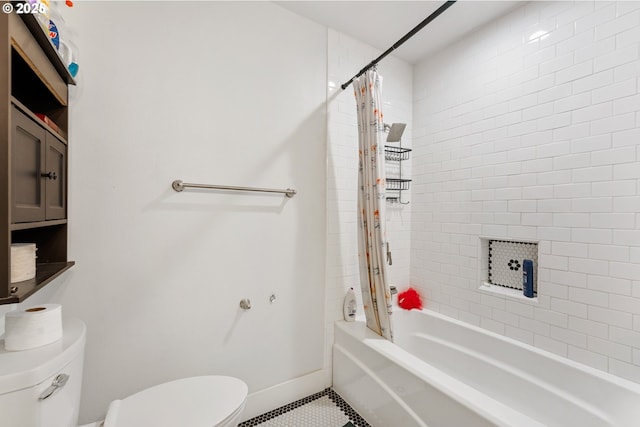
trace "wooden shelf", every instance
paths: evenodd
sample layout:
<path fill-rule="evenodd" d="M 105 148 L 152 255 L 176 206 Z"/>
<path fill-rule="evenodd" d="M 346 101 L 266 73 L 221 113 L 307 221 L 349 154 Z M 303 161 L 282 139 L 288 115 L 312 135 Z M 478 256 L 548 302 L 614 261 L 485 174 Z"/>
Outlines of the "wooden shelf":
<path fill-rule="evenodd" d="M 25 299 L 51 282 L 61 274 L 73 266 L 76 262 L 71 261 L 67 262 L 61 262 L 42 264 L 37 264 L 36 269 L 36 278 L 29 280 L 10 284 L 18 290 L 7 298 L 0 298 L 0 304 L 5 304 L 18 303 L 24 301 Z"/>
<path fill-rule="evenodd" d="M 0 57 L 5 58 L 0 64 L 0 103 L 6 107 L 0 114 L 0 304 L 20 303 L 50 283 L 76 263 L 68 260 L 68 221 L 66 217 L 68 157 L 68 85 L 76 83 L 35 15 L 0 14 Z M 32 280 L 11 283 L 11 246 L 15 243 L 33 243 L 37 246 L 36 275 Z M 51 124 L 44 123 L 35 113 L 42 113 L 52 120 Z"/>
<path fill-rule="evenodd" d="M 36 17 L 31 14 L 21 14 L 20 16 L 49 60 L 60 75 L 67 84 L 76 85 L 76 82 L 69 72 L 66 66 L 63 62 L 51 40 L 47 34 L 42 29 Z"/>
<path fill-rule="evenodd" d="M 35 121 L 38 125 L 44 128 L 58 138 L 62 142 L 66 145 L 68 145 L 67 137 L 65 132 L 61 130 L 55 130 L 43 121 L 38 117 L 28 108 L 13 96 L 11 96 L 11 103 L 15 105 L 18 109 Z"/>
<path fill-rule="evenodd" d="M 53 220 L 33 222 L 18 223 L 10 225 L 10 231 L 24 230 L 28 229 L 45 227 L 59 225 L 67 224 L 67 219 L 62 219 L 58 220 Z"/>

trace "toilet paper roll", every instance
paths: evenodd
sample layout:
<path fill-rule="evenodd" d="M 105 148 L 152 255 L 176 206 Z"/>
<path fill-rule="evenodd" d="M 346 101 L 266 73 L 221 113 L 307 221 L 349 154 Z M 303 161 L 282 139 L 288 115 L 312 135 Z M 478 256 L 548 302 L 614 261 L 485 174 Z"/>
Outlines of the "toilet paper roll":
<path fill-rule="evenodd" d="M 5 314 L 5 338 L 4 336 L 5 348 L 8 351 L 15 351 L 28 350 L 49 344 L 59 340 L 62 336 L 61 304 L 44 304 L 43 305 L 26 309 L 9 312 Z"/>
<path fill-rule="evenodd" d="M 36 245 L 33 243 L 18 243 L 11 245 L 11 283 L 13 283 L 33 279 L 36 274 Z"/>

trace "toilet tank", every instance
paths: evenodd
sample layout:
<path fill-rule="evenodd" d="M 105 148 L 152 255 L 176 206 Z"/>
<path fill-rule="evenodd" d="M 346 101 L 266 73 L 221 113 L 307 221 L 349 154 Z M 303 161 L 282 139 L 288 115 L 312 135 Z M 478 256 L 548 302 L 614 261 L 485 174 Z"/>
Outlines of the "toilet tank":
<path fill-rule="evenodd" d="M 0 427 L 77 427 L 86 335 L 85 323 L 77 319 L 63 320 L 63 338 L 56 342 L 42 347 L 23 351 L 5 351 L 4 340 L 0 340 Z M 45 397 L 51 391 L 49 396 Z"/>

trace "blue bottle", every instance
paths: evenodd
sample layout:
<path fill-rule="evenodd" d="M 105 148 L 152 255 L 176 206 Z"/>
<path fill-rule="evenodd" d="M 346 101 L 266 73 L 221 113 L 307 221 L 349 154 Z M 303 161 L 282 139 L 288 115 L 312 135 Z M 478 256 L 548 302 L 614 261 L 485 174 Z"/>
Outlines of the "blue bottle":
<path fill-rule="evenodd" d="M 533 268 L 533 261 L 526 258 L 523 262 L 523 293 L 525 297 L 532 298 L 534 297 L 533 281 L 534 277 Z"/>

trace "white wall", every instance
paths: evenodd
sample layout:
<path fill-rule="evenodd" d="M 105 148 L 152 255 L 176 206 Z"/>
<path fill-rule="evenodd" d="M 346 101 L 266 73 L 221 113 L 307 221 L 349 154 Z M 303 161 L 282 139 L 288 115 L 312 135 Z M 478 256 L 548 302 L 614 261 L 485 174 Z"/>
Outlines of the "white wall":
<path fill-rule="evenodd" d="M 414 73 L 414 179 L 412 209 L 411 277 L 427 295 L 427 307 L 640 383 L 640 175 L 640 2 L 578 2 L 531 2 L 416 66 Z M 537 303 L 480 292 L 479 236 L 539 241 L 540 255 Z M 544 36 L 528 40 L 535 31 L 545 31 Z"/>
<path fill-rule="evenodd" d="M 327 153 L 328 164 L 327 183 L 327 308 L 326 321 L 327 343 L 326 349 L 329 360 L 331 356 L 334 322 L 343 318 L 342 310 L 345 293 L 350 286 L 355 288 L 358 305 L 358 315 L 363 315 L 359 280 L 357 241 L 357 226 L 358 138 L 356 106 L 352 85 L 343 91 L 340 86 L 382 52 L 333 29 L 328 30 L 328 91 L 327 112 L 328 116 Z M 377 68 L 383 78 L 382 95 L 384 119 L 386 123 L 401 122 L 408 125 L 402 138 L 403 147 L 411 147 L 412 87 L 412 66 L 390 55 Z M 387 238 L 390 243 L 394 264 L 388 268 L 389 282 L 403 289 L 409 284 L 411 205 L 387 204 Z M 402 164 L 407 177 L 411 178 L 411 159 Z M 410 202 L 410 197 L 404 193 L 404 199 Z M 398 172 L 390 169 L 389 173 Z"/>
<path fill-rule="evenodd" d="M 349 285 L 359 287 L 355 222 L 357 178 L 357 126 L 352 88 L 342 91 L 338 87 L 380 52 L 367 45 L 267 3 L 124 3 L 90 2 L 67 10 L 66 21 L 78 34 L 81 69 L 78 86 L 72 90 L 70 212 L 70 258 L 78 263 L 72 270 L 19 307 L 46 302 L 62 302 L 66 316 L 83 318 L 89 329 L 81 423 L 101 418 L 109 402 L 161 381 L 185 376 L 214 373 L 239 376 L 248 383 L 255 399 L 270 397 L 247 408 L 244 419 L 278 406 L 274 394 L 285 403 L 329 386 L 334 321 L 342 318 L 342 300 Z M 378 67 L 384 78 L 383 95 L 386 122 L 408 122 L 402 145 L 411 146 L 412 67 L 390 56 Z M 391 283 L 405 287 L 409 281 L 409 246 L 410 207 L 388 204 L 387 227 L 395 264 L 389 269 Z M 292 198 L 206 192 L 173 193 L 169 184 L 177 178 L 190 182 L 294 188 L 300 193 Z M 248 312 L 239 311 L 238 301 L 250 297 L 254 307 Z M 105 32 L 96 22 L 117 23 L 117 32 Z M 403 163 L 406 176 L 411 177 L 410 161 Z M 267 302 L 272 291 L 278 297 L 274 306 Z M 329 173 L 325 171 L 327 131 Z"/>
<path fill-rule="evenodd" d="M 111 400 L 167 380 L 200 374 L 227 374 L 246 380 L 252 393 L 321 370 L 324 365 L 325 233 L 326 29 L 268 2 L 79 2 L 66 18 L 80 36 L 80 83 L 72 93 L 70 141 L 70 258 L 78 264 L 49 290 L 47 300 L 63 303 L 65 316 L 82 318 L 89 326 L 80 422 L 99 420 Z M 170 184 L 175 178 L 189 182 L 297 189 L 298 193 L 292 200 L 279 195 L 242 194 L 208 191 L 173 192 Z M 324 379 L 307 390 L 295 389 L 296 399 L 329 385 Z M 241 298 L 250 298 L 254 308 L 245 313 L 237 307 Z M 273 305 L 267 299 L 274 292 L 277 298 Z"/>

